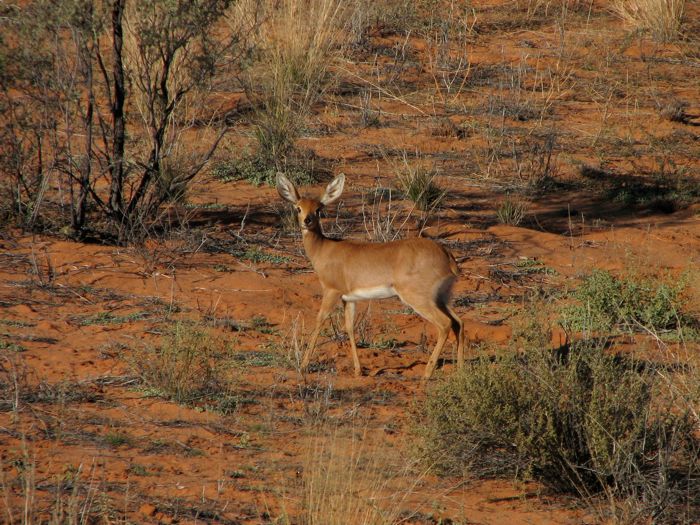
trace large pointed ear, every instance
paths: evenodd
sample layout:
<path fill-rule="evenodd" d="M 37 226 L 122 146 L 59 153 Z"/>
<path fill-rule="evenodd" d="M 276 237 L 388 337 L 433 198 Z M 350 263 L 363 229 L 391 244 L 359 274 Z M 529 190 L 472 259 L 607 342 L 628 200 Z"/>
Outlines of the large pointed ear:
<path fill-rule="evenodd" d="M 333 202 L 339 198 L 342 193 L 344 186 L 345 179 L 345 175 L 341 173 L 332 181 L 328 185 L 321 199 L 321 203 L 325 205 L 329 204 Z"/>
<path fill-rule="evenodd" d="M 295 204 L 300 198 L 297 190 L 293 183 L 282 173 L 278 172 L 277 177 L 276 187 L 279 194 L 283 199 Z"/>

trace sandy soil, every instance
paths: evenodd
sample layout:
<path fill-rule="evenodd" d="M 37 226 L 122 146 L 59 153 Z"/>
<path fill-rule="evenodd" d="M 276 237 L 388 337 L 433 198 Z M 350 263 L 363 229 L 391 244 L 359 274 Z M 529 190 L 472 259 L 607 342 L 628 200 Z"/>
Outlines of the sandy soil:
<path fill-rule="evenodd" d="M 135 248 L 88 244 L 10 229 L 0 232 L 0 357 L 4 381 L 13 378 L 21 393 L 0 411 L 0 446 L 4 493 L 18 523 L 27 494 L 19 481 L 33 474 L 33 497 L 49 510 L 56 498 L 101 501 L 102 515 L 139 523 L 282 523 L 281 515 L 299 522 L 314 447 L 321 441 L 328 450 L 348 450 L 362 442 L 363 464 L 391 474 L 389 484 L 377 492 L 393 497 L 409 523 L 594 523 L 598 517 L 590 510 L 531 483 L 441 478 L 428 474 L 399 475 L 410 466 L 412 409 L 424 394 L 419 383 L 435 334 L 427 324 L 397 300 L 375 301 L 359 307 L 358 333 L 366 343 L 359 353 L 366 376 L 355 379 L 339 312 L 326 326 L 312 372 L 303 376 L 295 368 L 294 342 L 310 332 L 320 300 L 320 287 L 303 252 L 298 233 L 283 229 L 280 213 L 285 207 L 272 187 L 254 187 L 244 181 L 223 183 L 204 174 L 189 194 L 188 227 Z M 415 35 L 408 40 L 405 59 L 395 58 L 404 37 L 377 31 L 364 58 L 349 66 L 366 75 L 375 52 L 383 75 L 401 67 L 402 83 L 374 101 L 380 124 L 364 128 L 359 122 L 359 96 L 337 94 L 315 115 L 309 133 L 300 143 L 349 177 L 341 204 L 330 208 L 323 223 L 328 234 L 367 239 L 373 210 L 366 197 L 375 187 L 392 188 L 399 151 L 421 153 L 410 162 L 438 167 L 438 182 L 448 191 L 444 205 L 429 216 L 422 233 L 446 245 L 458 259 L 461 275 L 453 293 L 470 338 L 470 359 L 478 355 L 478 342 L 507 344 L 513 318 L 527 297 L 572 288 L 592 269 L 697 276 L 700 254 L 700 205 L 686 202 L 668 211 L 656 202 L 626 203 L 609 192 L 649 176 L 662 157 L 684 167 L 691 182 L 698 174 L 699 87 L 696 66 L 683 43 L 660 46 L 645 38 L 625 37 L 619 22 L 596 1 L 589 9 L 573 9 L 563 33 L 550 15 L 526 22 L 515 4 L 497 4 L 479 6 L 479 36 L 466 42 L 472 76 L 457 94 L 438 90 L 427 64 L 425 42 Z M 133 349 L 156 344 L 177 319 L 193 321 L 227 343 L 235 369 L 236 410 L 225 416 L 199 403 L 189 407 L 153 397 L 138 383 Z M 552 129 L 557 133 L 555 189 L 528 192 L 512 156 L 488 154 L 538 143 Z M 518 226 L 500 225 L 495 211 L 510 192 L 527 202 L 527 218 Z M 689 102 L 690 122 L 671 122 L 660 117 L 657 103 L 675 97 Z M 521 74 L 531 116 L 511 118 L 515 95 L 506 86 L 513 77 Z M 232 136 L 220 156 L 234 155 L 250 140 L 245 134 Z M 438 375 L 451 374 L 455 349 L 450 340 Z M 398 198 L 392 209 L 403 222 L 411 204 Z M 415 235 L 420 213 L 414 211 L 402 234 Z M 700 291 L 691 277 L 691 306 L 698 310 Z M 356 78 L 339 72 L 342 86 Z"/>

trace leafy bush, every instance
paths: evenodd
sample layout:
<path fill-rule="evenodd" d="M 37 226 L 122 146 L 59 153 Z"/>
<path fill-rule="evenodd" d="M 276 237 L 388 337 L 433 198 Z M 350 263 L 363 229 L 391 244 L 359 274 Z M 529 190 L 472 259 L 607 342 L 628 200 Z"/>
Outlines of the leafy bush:
<path fill-rule="evenodd" d="M 147 346 L 135 351 L 131 363 L 132 367 L 144 384 L 153 394 L 179 403 L 188 404 L 200 401 L 205 401 L 216 408 L 220 402 L 230 408 L 231 364 L 227 357 L 228 351 L 226 342 L 218 338 L 214 338 L 208 333 L 178 322 L 163 338 L 159 346 Z"/>
<path fill-rule="evenodd" d="M 700 494 L 695 480 L 700 473 L 697 436 L 692 433 L 693 423 L 689 414 L 670 409 L 670 403 L 655 394 L 656 376 L 650 366 L 606 354 L 600 344 L 586 340 L 559 351 L 544 350 L 540 347 L 529 347 L 525 355 L 509 352 L 493 359 L 485 358 L 471 363 L 429 392 L 421 411 L 421 422 L 418 428 L 424 457 L 441 472 L 462 474 L 469 473 L 485 477 L 516 474 L 538 480 L 556 491 L 571 492 L 587 497 L 602 492 L 612 498 L 628 498 L 641 505 L 641 512 L 658 520 L 670 516 L 691 518 L 692 504 Z"/>
<path fill-rule="evenodd" d="M 565 310 L 562 323 L 566 329 L 590 331 L 607 330 L 618 328 L 634 331 L 644 328 L 655 332 L 679 328 L 690 323 L 690 319 L 684 312 L 683 292 L 686 284 L 683 280 L 672 283 L 630 276 L 616 277 L 604 270 L 594 270 L 574 293 L 575 304 Z"/>

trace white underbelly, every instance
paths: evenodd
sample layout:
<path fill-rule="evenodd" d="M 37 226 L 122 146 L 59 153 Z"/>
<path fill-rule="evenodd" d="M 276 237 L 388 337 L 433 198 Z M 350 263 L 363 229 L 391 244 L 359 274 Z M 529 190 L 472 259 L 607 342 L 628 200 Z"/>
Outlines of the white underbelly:
<path fill-rule="evenodd" d="M 360 301 L 358 300 L 381 299 L 388 298 L 396 296 L 397 294 L 396 290 L 391 286 L 375 286 L 377 287 L 360 288 L 353 290 L 348 293 L 343 295 L 342 299 L 347 302 Z"/>

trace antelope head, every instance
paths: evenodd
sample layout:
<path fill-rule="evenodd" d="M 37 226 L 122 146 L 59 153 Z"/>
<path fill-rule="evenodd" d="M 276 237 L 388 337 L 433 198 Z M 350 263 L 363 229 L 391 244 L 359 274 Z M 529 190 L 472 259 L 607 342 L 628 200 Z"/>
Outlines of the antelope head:
<path fill-rule="evenodd" d="M 342 193 L 345 180 L 344 174 L 340 174 L 328 184 L 323 195 L 318 199 L 300 197 L 298 190 L 292 182 L 282 173 L 277 173 L 277 188 L 278 192 L 283 199 L 295 205 L 295 209 L 300 227 L 304 233 L 311 231 L 321 233 L 319 213 L 325 206 L 337 200 Z"/>

